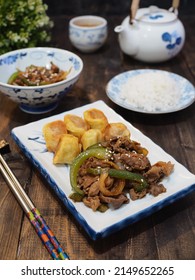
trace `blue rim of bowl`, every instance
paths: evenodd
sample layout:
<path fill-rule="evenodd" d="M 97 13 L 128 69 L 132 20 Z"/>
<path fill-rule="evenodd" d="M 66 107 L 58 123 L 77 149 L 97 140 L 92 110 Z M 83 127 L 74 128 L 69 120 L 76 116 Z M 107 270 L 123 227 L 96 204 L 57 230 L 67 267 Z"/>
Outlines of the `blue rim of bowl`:
<path fill-rule="evenodd" d="M 26 52 L 40 50 L 41 52 L 41 50 L 53 52 L 57 51 L 64 52 L 67 54 L 71 55 L 70 56 L 69 60 L 74 58 L 77 60 L 72 63 L 76 63 L 79 64 L 80 68 L 79 71 L 69 78 L 66 79 L 57 83 L 53 84 L 38 86 L 38 88 L 47 88 L 52 86 L 60 85 L 64 83 L 64 81 L 68 82 L 71 81 L 81 74 L 81 73 L 83 69 L 83 62 L 81 58 L 76 54 L 67 50 L 63 49 L 48 47 L 35 47 L 33 48 L 25 48 L 8 52 L 4 54 L 0 55 L 0 65 L 2 64 L 2 60 L 3 58 L 8 57 L 17 53 L 22 54 L 20 53 Z M 30 86 L 26 87 L 22 86 L 18 86 L 10 85 L 6 83 L 0 81 L 0 85 L 5 86 L 11 88 L 26 89 L 32 89 L 37 88 L 34 86 Z"/>

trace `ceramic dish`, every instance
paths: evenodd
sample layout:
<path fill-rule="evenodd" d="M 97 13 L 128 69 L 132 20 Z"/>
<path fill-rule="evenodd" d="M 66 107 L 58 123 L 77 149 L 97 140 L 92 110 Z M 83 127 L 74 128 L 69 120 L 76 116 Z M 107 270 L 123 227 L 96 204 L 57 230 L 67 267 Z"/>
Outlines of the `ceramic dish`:
<path fill-rule="evenodd" d="M 142 70 L 135 70 L 124 72 L 112 78 L 108 83 L 106 87 L 106 92 L 109 98 L 115 103 L 120 106 L 133 111 L 144 113 L 156 114 L 160 114 L 169 113 L 181 110 L 191 105 L 195 100 L 195 90 L 193 85 L 186 79 L 178 75 L 173 73 L 160 70 L 140 69 Z M 160 107 L 154 110 L 148 110 L 138 107 L 134 104 L 128 103 L 126 99 L 122 96 L 122 88 L 124 84 L 126 84 L 129 79 L 138 75 L 145 73 L 152 73 L 154 72 L 168 74 L 168 77 L 172 79 L 176 82 L 178 87 L 180 91 L 180 97 L 177 105 L 174 105 L 168 109 L 164 108 L 164 106 Z M 148 96 L 149 101 L 147 102 L 151 102 L 151 101 Z"/>
<path fill-rule="evenodd" d="M 80 224 L 92 239 L 96 239 L 105 237 L 149 215 L 158 210 L 195 190 L 195 176 L 151 140 L 116 113 L 102 101 L 98 101 L 91 104 L 66 112 L 36 121 L 23 126 L 17 127 L 12 130 L 12 135 L 14 139 L 23 152 L 38 169 L 48 182 L 51 187 Z M 171 161 L 174 165 L 174 172 L 163 183 L 167 189 L 167 192 L 155 197 L 148 195 L 143 199 L 132 201 L 128 204 L 124 204 L 120 209 L 114 210 L 109 209 L 104 213 L 94 212 L 82 203 L 75 203 L 69 199 L 71 188 L 69 181 L 69 167 L 65 165 L 59 167 L 53 165 L 52 161 L 53 157 L 52 153 L 47 152 L 44 140 L 42 136 L 42 128 L 44 124 L 54 120 L 63 119 L 64 115 L 69 113 L 83 116 L 83 112 L 90 108 L 96 108 L 102 110 L 106 115 L 109 122 L 122 122 L 128 127 L 131 132 L 131 138 L 139 142 L 148 149 L 150 162 L 154 163 L 160 160 L 165 161 Z"/>
<path fill-rule="evenodd" d="M 18 104 L 21 110 L 27 113 L 34 114 L 38 114 L 50 112 L 58 106 L 61 100 L 66 98 L 67 93 L 70 92 L 82 73 L 83 67 L 83 63 L 79 56 L 69 51 L 62 49 L 47 47 L 36 47 L 34 48 L 30 48 L 20 49 L 3 54 L 0 57 L 0 93 L 4 94 Z M 58 82 L 50 84 L 34 85 L 26 85 L 24 86 L 12 84 L 8 84 L 8 81 L 17 70 L 25 71 L 27 67 L 34 65 L 40 67 L 51 68 L 51 62 L 61 70 L 68 72 L 66 78 Z"/>

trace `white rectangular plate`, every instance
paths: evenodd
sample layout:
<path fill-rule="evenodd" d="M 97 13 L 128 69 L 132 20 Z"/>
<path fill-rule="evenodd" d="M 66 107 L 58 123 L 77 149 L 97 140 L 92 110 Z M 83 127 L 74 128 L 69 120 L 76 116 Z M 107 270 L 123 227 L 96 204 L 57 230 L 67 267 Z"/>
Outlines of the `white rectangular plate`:
<path fill-rule="evenodd" d="M 23 152 L 38 169 L 48 182 L 51 187 L 80 224 L 86 231 L 91 238 L 95 240 L 99 238 L 105 237 L 157 211 L 163 207 L 172 203 L 184 196 L 195 190 L 195 176 L 151 140 L 134 127 L 115 112 L 102 101 L 98 101 L 91 104 L 63 113 L 36 121 L 23 126 L 17 127 L 12 130 L 12 135 L 14 139 Z M 103 111 L 107 117 L 109 122 L 122 122 L 128 127 L 131 133 L 131 139 L 140 142 L 142 146 L 148 149 L 149 153 L 148 157 L 153 165 L 158 161 L 171 161 L 174 165 L 174 172 L 162 182 L 167 189 L 167 193 L 163 193 L 156 197 L 149 194 L 141 200 L 132 201 L 128 204 L 124 204 L 120 209 L 114 210 L 110 209 L 104 213 L 94 212 L 82 203 L 75 203 L 68 198 L 72 191 L 69 179 L 69 169 L 68 165 L 56 166 L 52 164 L 53 154 L 47 151 L 42 134 L 42 128 L 44 124 L 56 120 L 63 119 L 64 115 L 68 113 L 74 114 L 83 117 L 83 112 L 90 108 L 96 108 Z"/>

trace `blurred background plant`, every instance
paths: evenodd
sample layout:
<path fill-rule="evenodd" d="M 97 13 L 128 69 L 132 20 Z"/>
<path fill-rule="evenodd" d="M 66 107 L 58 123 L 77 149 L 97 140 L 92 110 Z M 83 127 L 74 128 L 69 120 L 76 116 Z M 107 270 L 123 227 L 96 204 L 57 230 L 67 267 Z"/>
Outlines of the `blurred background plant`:
<path fill-rule="evenodd" d="M 46 3 L 45 5 L 42 0 L 0 0 L 0 54 L 17 49 L 28 47 L 43 46 L 48 43 L 51 39 L 49 30 L 50 31 L 53 26 L 53 22 L 47 14 L 46 12 L 48 7 Z"/>

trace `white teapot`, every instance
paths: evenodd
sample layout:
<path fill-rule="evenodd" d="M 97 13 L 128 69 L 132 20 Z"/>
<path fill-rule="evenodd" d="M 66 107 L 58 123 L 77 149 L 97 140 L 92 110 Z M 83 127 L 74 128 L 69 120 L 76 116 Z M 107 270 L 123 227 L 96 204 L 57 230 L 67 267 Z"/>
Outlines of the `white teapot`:
<path fill-rule="evenodd" d="M 136 14 L 135 19 L 130 22 L 130 16 L 128 16 L 123 20 L 122 24 L 118 26 L 114 29 L 118 34 L 119 44 L 121 49 L 124 53 L 133 57 L 136 59 L 141 61 L 154 63 L 166 61 L 172 58 L 178 54 L 181 50 L 184 44 L 185 40 L 185 31 L 184 27 L 182 23 L 178 18 L 178 10 L 171 8 L 169 10 L 161 9 L 155 6 L 151 6 L 148 8 L 141 8 L 137 10 Z"/>

